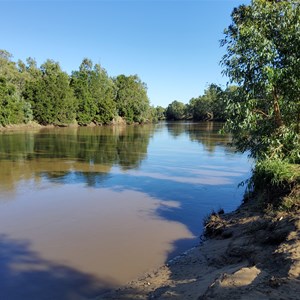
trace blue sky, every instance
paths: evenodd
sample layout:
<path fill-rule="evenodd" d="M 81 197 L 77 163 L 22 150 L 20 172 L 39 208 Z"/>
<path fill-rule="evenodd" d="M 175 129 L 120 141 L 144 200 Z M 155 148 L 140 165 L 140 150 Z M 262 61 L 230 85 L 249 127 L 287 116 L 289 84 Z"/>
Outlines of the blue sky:
<path fill-rule="evenodd" d="M 0 48 L 7 50 L 13 54 L 13 60 L 24 60 L 29 56 L 35 58 L 39 65 L 49 58 L 59 62 L 62 68 L 70 74 L 72 70 L 77 70 L 84 57 L 88 57 L 95 63 L 100 63 L 107 71 L 110 76 L 137 74 L 148 86 L 148 94 L 151 104 L 165 107 L 173 101 L 177 100 L 186 103 L 192 98 L 202 94 L 209 83 L 216 83 L 225 86 L 228 79 L 221 75 L 221 68 L 219 62 L 226 49 L 219 47 L 219 41 L 223 36 L 223 30 L 231 23 L 230 14 L 235 6 L 242 4 L 249 4 L 251 0 L 201 0 L 195 1 L 185 0 L 118 0 L 95 1 L 90 0 L 82 1 L 38 0 L 34 1 L 18 0 L 0 0 L 1 15 L 0 20 Z"/>

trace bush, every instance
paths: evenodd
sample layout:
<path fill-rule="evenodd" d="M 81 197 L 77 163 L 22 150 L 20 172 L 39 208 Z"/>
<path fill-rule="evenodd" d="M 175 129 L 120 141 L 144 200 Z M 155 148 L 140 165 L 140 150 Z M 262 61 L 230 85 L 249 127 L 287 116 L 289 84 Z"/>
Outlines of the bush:
<path fill-rule="evenodd" d="M 266 206 L 271 204 L 272 206 L 277 208 L 285 206 L 292 207 L 294 201 L 297 202 L 297 196 L 293 197 L 295 193 L 295 189 L 299 189 L 300 179 L 300 165 L 292 164 L 282 160 L 276 159 L 266 159 L 268 160 L 258 161 L 253 171 L 253 174 L 249 182 L 249 188 L 255 196 L 263 199 L 263 205 Z M 283 203 L 287 202 L 287 199 L 289 199 L 286 205 Z"/>

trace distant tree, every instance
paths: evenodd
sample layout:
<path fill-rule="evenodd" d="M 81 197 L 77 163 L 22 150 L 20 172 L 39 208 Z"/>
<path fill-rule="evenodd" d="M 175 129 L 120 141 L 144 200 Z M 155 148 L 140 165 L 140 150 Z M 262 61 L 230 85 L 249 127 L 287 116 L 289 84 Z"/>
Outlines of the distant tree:
<path fill-rule="evenodd" d="M 72 72 L 71 81 L 71 86 L 74 91 L 74 94 L 77 99 L 78 103 L 77 116 L 77 122 L 81 125 L 86 125 L 94 121 L 97 111 L 97 105 L 93 97 L 91 89 L 91 85 L 93 70 L 93 64 L 90 59 L 84 58 L 79 68 L 79 71 Z"/>
<path fill-rule="evenodd" d="M 102 68 L 99 64 L 95 64 L 92 75 L 91 84 L 91 88 L 92 96 L 97 107 L 94 122 L 98 124 L 106 124 L 110 122 L 116 115 L 116 104 L 114 100 L 115 94 L 115 88 L 113 80 L 108 76 L 106 70 Z"/>
<path fill-rule="evenodd" d="M 110 123 L 118 114 L 129 123 L 150 121 L 154 118 L 162 118 L 163 111 L 151 108 L 147 94 L 147 88 L 137 75 L 131 76 L 120 75 L 113 79 L 109 77 L 106 71 L 98 64 L 94 65 L 90 59 L 83 59 L 78 71 L 74 71 L 71 76 L 61 70 L 59 63 L 49 59 L 39 68 L 34 58 L 29 57 L 25 63 L 20 60 L 16 63 L 12 61 L 12 56 L 7 50 L 0 50 L 0 87 L 1 91 L 0 108 L 0 125 L 21 122 L 27 122 L 33 119 L 41 124 L 66 125 L 77 121 L 81 125 L 86 125 L 92 122 L 99 125 Z"/>
<path fill-rule="evenodd" d="M 5 78 L 6 82 L 12 83 L 15 84 L 18 80 L 18 71 L 15 64 L 11 59 L 12 59 L 12 54 L 5 50 L 0 50 L 0 75 Z"/>
<path fill-rule="evenodd" d="M 183 103 L 179 101 L 176 100 L 169 104 L 166 110 L 166 116 L 167 120 L 181 120 L 185 118 L 186 116 L 186 105 Z"/>
<path fill-rule="evenodd" d="M 155 115 L 157 119 L 157 120 L 161 121 L 159 120 L 164 120 L 166 117 L 166 109 L 164 107 L 158 106 L 156 107 L 155 108 Z"/>
<path fill-rule="evenodd" d="M 192 118 L 194 120 L 215 120 L 224 121 L 226 118 L 225 112 L 226 102 L 226 98 L 223 91 L 220 86 L 214 84 L 210 84 L 206 90 L 205 90 L 203 95 L 196 98 L 192 98 L 187 105 L 187 112 L 188 118 Z"/>
<path fill-rule="evenodd" d="M 116 107 L 114 99 L 115 95 L 115 90 L 113 81 L 109 77 L 104 69 L 98 64 L 94 65 L 90 59 L 84 58 L 78 70 L 72 73 L 71 80 L 71 85 L 78 100 L 77 120 L 79 124 L 86 125 L 92 122 L 99 124 L 107 124 L 116 116 Z"/>
<path fill-rule="evenodd" d="M 215 84 L 210 84 L 206 90 L 205 91 L 203 96 L 204 100 L 204 101 L 208 103 L 207 116 L 208 120 L 209 119 L 224 121 L 226 120 L 225 110 L 226 106 L 225 96 L 223 91 L 221 87 Z"/>
<path fill-rule="evenodd" d="M 126 76 L 124 75 L 118 75 L 114 80 L 115 85 L 116 89 L 116 103 L 118 114 L 119 116 L 124 118 L 128 123 L 139 122 L 137 123 L 142 123 L 149 120 L 150 110 L 150 105 L 149 100 L 147 94 L 147 88 L 145 83 L 143 83 L 137 75 Z"/>
<path fill-rule="evenodd" d="M 0 125 L 16 124 L 29 122 L 32 118 L 32 113 L 31 109 L 30 104 L 25 101 L 22 96 L 22 90 L 23 90 L 26 78 L 19 70 L 14 62 L 11 60 L 12 56 L 8 51 L 4 50 L 0 50 Z"/>
<path fill-rule="evenodd" d="M 207 118 L 207 113 L 210 109 L 209 105 L 208 104 L 203 97 L 204 96 L 198 96 L 200 97 L 190 99 L 189 103 L 187 105 L 188 117 L 194 120 L 206 120 Z"/>
<path fill-rule="evenodd" d="M 19 102 L 16 96 L 16 92 L 15 88 L 12 84 L 8 83 L 4 77 L 0 77 L 0 125 L 5 125 L 18 123 L 22 123 L 23 120 L 22 115 L 22 110 L 20 106 L 19 107 Z"/>
<path fill-rule="evenodd" d="M 40 68 L 40 76 L 34 80 L 28 82 L 24 95 L 31 102 L 35 120 L 41 124 L 65 125 L 75 121 L 76 104 L 76 100 L 73 94 L 73 92 L 69 84 L 69 75 L 62 71 L 58 63 L 48 59 Z"/>

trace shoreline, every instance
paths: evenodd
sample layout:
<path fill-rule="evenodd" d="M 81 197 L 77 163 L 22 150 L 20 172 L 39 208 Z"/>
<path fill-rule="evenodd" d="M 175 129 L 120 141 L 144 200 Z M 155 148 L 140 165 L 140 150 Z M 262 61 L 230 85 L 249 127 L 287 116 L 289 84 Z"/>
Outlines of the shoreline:
<path fill-rule="evenodd" d="M 70 128 L 91 127 L 103 127 L 124 126 L 140 125 L 151 124 L 155 124 L 155 122 L 151 122 L 139 123 L 135 122 L 131 123 L 127 123 L 124 118 L 118 116 L 118 117 L 114 118 L 110 123 L 104 124 L 98 124 L 91 122 L 90 124 L 84 125 L 79 125 L 77 122 L 68 124 L 56 125 L 51 124 L 45 125 L 40 124 L 35 121 L 31 121 L 27 123 L 5 125 L 5 126 L 0 125 L 0 132 L 26 130 L 50 128 Z"/>
<path fill-rule="evenodd" d="M 46 128 L 54 128 L 57 126 L 51 125 L 41 125 L 33 121 L 30 122 L 26 124 L 13 124 L 4 126 L 0 126 L 0 132 L 7 132 L 23 130 L 41 129 Z"/>
<path fill-rule="evenodd" d="M 29 123 L 19 124 L 12 124 L 4 126 L 0 126 L 0 132 L 12 131 L 25 130 L 55 128 L 70 128 L 89 127 L 93 127 L 114 126 L 127 126 L 130 124 L 126 124 L 126 122 L 123 118 L 119 117 L 118 117 L 109 124 L 104 124 L 100 125 L 93 123 L 86 125 L 80 125 L 76 123 L 69 124 L 65 125 L 56 125 L 50 124 L 46 125 L 42 125 L 34 121 L 30 121 Z M 136 125 L 134 122 L 132 125 Z"/>
<path fill-rule="evenodd" d="M 95 300 L 108 299 L 195 299 L 203 300 L 210 299 L 291 299 L 300 299 L 300 270 L 300 219 L 299 212 L 287 213 L 280 212 L 274 213 L 262 213 L 256 203 L 250 202 L 242 205 L 234 212 L 213 216 L 208 224 L 210 235 L 205 241 L 171 260 L 160 268 L 148 272 L 141 277 L 116 290 L 99 295 Z"/>

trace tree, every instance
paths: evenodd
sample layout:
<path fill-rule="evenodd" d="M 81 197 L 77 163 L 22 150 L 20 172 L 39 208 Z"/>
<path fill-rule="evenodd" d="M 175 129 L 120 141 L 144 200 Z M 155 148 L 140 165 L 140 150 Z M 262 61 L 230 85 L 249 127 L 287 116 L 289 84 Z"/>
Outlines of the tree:
<path fill-rule="evenodd" d="M 106 70 L 102 68 L 99 64 L 96 64 L 92 73 L 91 88 L 92 96 L 96 105 L 96 114 L 94 118 L 94 122 L 98 124 L 108 124 L 116 115 L 116 104 L 114 100 L 115 94 L 115 89 L 113 80 L 108 76 Z"/>
<path fill-rule="evenodd" d="M 137 75 L 132 75 L 128 76 L 122 75 L 118 75 L 114 80 L 115 85 L 116 89 L 116 103 L 118 114 L 119 116 L 124 118 L 128 123 L 139 122 L 137 123 L 142 123 L 149 120 L 150 112 L 151 114 L 149 100 L 147 94 L 147 88 L 145 83 L 143 83 Z"/>
<path fill-rule="evenodd" d="M 207 111 L 207 118 L 215 120 L 224 121 L 226 120 L 225 107 L 226 107 L 225 96 L 223 91 L 221 87 L 216 84 L 210 84 L 206 90 L 205 90 L 203 98 L 204 98 L 207 103 L 209 103 L 209 108 Z"/>
<path fill-rule="evenodd" d="M 75 121 L 75 113 L 77 104 L 70 86 L 68 74 L 62 71 L 58 63 L 48 59 L 40 68 L 40 76 L 33 79 L 34 80 L 29 81 L 24 92 L 24 97 L 31 102 L 34 114 L 34 117 L 37 122 L 44 125 L 48 124 L 61 125 L 65 125 Z M 33 67 L 32 71 L 36 71 Z"/>
<path fill-rule="evenodd" d="M 210 84 L 205 91 L 203 95 L 196 98 L 192 98 L 187 106 L 187 117 L 196 120 L 212 120 L 225 121 L 226 119 L 225 109 L 226 103 L 226 98 L 223 91 L 221 87 L 215 84 Z"/>
<path fill-rule="evenodd" d="M 176 100 L 169 104 L 166 110 L 166 116 L 167 120 L 181 120 L 185 118 L 186 114 L 186 108 L 185 104 L 179 101 Z"/>
<path fill-rule="evenodd" d="M 227 109 L 231 117 L 225 128 L 233 133 L 234 141 L 239 150 L 245 151 L 249 150 L 252 157 L 263 158 L 268 156 L 282 158 L 288 158 L 294 161 L 300 161 L 299 149 L 300 145 L 299 139 L 300 129 L 300 38 L 299 32 L 300 24 L 300 0 L 286 1 L 277 1 L 253 0 L 250 6 L 242 5 L 232 11 L 232 23 L 225 31 L 225 38 L 221 41 L 221 45 L 226 47 L 227 52 L 221 60 L 224 67 L 224 74 L 228 76 L 232 82 L 242 88 L 238 90 L 240 96 L 239 100 L 235 97 L 229 99 Z"/>
<path fill-rule="evenodd" d="M 96 104 L 93 98 L 90 87 L 91 83 L 92 72 L 92 68 L 93 64 L 91 60 L 84 58 L 79 68 L 79 71 L 72 72 L 71 81 L 71 86 L 74 92 L 75 97 L 76 97 L 78 102 L 77 117 L 77 122 L 81 125 L 86 125 L 90 123 L 94 120 L 97 110 Z"/>
<path fill-rule="evenodd" d="M 0 125 L 6 125 L 13 124 L 26 123 L 32 120 L 32 113 L 31 109 L 30 104 L 25 101 L 22 96 L 22 92 L 24 85 L 26 81 L 26 77 L 17 67 L 15 63 L 11 60 L 12 56 L 8 51 L 4 50 L 0 50 Z"/>
<path fill-rule="evenodd" d="M 159 120 L 157 121 L 163 120 L 165 119 L 166 109 L 164 107 L 158 106 L 154 108 L 155 112 L 155 119 Z"/>
<path fill-rule="evenodd" d="M 116 106 L 114 101 L 115 91 L 113 80 L 108 76 L 106 70 L 104 69 L 98 64 L 94 66 L 90 59 L 84 58 L 80 66 L 78 71 L 72 72 L 71 83 L 75 95 L 78 100 L 79 106 L 78 104 L 77 119 L 78 123 L 82 125 L 86 125 L 92 122 L 99 124 L 107 124 L 116 116 Z"/>
<path fill-rule="evenodd" d="M 204 96 L 198 96 L 200 97 L 190 99 L 189 103 L 187 106 L 187 110 L 189 115 L 194 121 L 206 120 L 210 114 L 210 120 L 212 116 L 213 118 L 213 114 L 211 109 L 210 104 Z"/>

